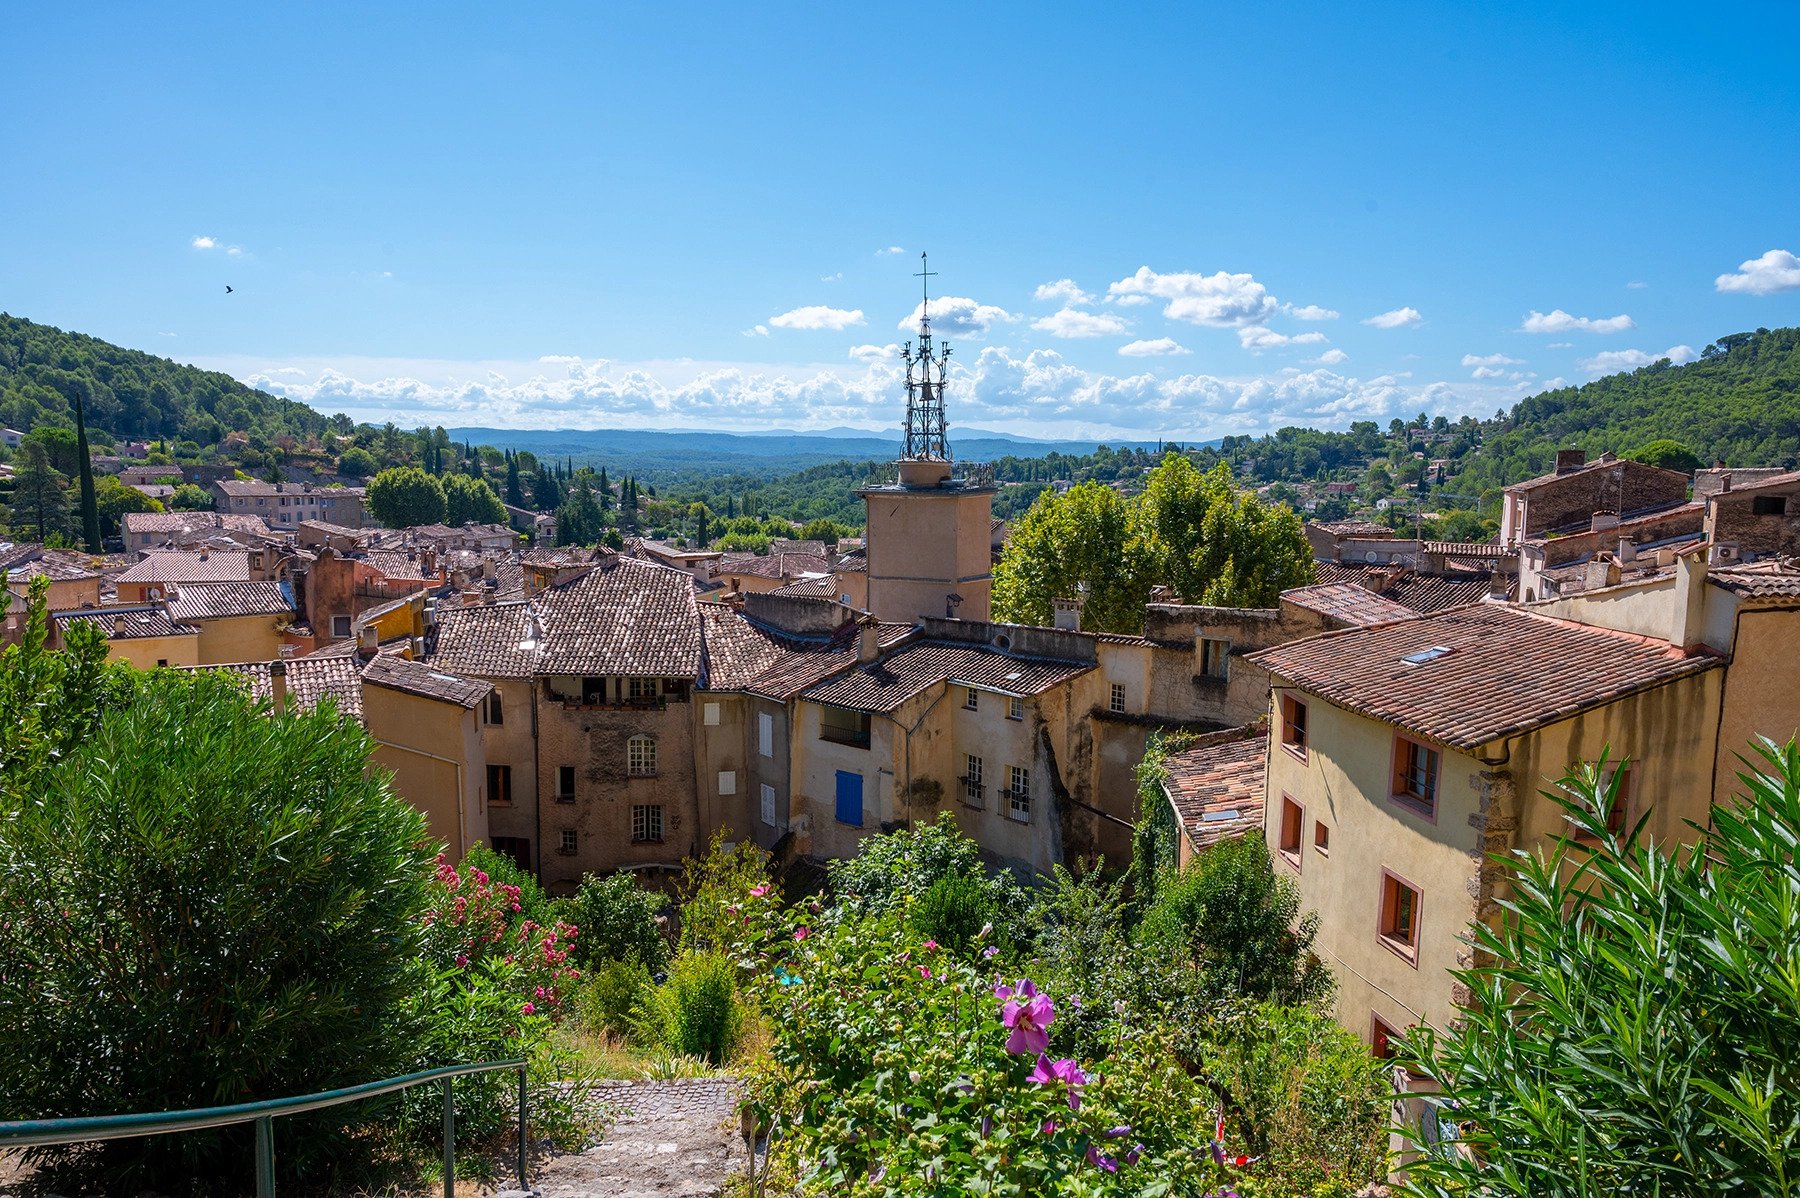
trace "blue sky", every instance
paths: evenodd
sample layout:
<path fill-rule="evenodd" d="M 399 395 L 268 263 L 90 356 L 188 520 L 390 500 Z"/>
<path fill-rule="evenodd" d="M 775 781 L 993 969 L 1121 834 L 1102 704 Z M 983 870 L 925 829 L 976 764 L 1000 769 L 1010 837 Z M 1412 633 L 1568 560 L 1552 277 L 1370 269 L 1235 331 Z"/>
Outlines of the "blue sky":
<path fill-rule="evenodd" d="M 928 249 L 958 369 L 953 422 L 1032 435 L 1206 436 L 1427 412 L 1488 414 L 1541 387 L 1698 350 L 1718 334 L 1800 322 L 1800 9 L 1788 7 L 1038 5 L 942 8 L 880 6 L 354 7 L 15 6 L 8 14 L 0 310 L 208 366 L 358 418 L 525 427 L 891 428 L 902 395 L 892 353 L 917 302 L 918 253 Z"/>

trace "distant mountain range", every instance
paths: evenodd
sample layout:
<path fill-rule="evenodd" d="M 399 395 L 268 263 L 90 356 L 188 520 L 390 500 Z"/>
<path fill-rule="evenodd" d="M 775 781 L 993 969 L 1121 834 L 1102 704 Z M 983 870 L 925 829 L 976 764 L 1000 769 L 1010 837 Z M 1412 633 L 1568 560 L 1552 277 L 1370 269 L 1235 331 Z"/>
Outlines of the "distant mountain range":
<path fill-rule="evenodd" d="M 515 450 L 527 450 L 543 459 L 574 459 L 575 464 L 605 464 L 613 474 L 733 475 L 768 477 L 840 461 L 888 461 L 899 455 L 901 430 L 870 431 L 844 428 L 816 431 L 772 430 L 752 433 L 697 430 L 513 430 L 479 427 L 446 429 L 454 440 Z M 1039 457 L 1055 452 L 1076 456 L 1090 454 L 1102 442 L 1117 448 L 1156 448 L 1158 441 L 1049 441 L 977 429 L 950 429 L 949 438 L 955 458 L 965 461 L 986 461 L 1006 456 Z"/>

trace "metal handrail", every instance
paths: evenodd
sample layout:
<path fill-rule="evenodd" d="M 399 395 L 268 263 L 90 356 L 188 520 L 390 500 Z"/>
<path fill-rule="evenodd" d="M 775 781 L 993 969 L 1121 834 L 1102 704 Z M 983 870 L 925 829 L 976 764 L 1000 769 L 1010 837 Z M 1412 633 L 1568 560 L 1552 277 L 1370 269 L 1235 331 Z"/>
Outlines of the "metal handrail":
<path fill-rule="evenodd" d="M 255 1123 L 257 1198 L 274 1198 L 272 1118 L 277 1116 L 303 1113 L 398 1091 L 436 1080 L 443 1081 L 445 1148 L 444 1198 L 454 1198 L 455 1171 L 453 1085 L 455 1077 L 504 1070 L 518 1072 L 518 1147 L 517 1170 L 520 1190 L 526 1189 L 527 1062 L 522 1057 L 498 1062 L 448 1066 L 361 1085 L 312 1094 L 210 1108 L 117 1115 L 0 1122 L 0 1149 L 119 1139 L 203 1129 L 249 1122 Z"/>

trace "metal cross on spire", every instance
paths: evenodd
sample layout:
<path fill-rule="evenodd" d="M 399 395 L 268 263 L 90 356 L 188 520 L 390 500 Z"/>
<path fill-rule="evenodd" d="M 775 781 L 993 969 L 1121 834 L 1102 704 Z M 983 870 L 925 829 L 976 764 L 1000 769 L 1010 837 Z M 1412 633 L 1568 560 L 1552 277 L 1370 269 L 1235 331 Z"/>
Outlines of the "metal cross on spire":
<path fill-rule="evenodd" d="M 921 321 L 919 345 L 916 354 L 910 341 L 902 349 L 906 367 L 908 397 L 904 428 L 905 440 L 902 458 L 912 460 L 951 460 L 943 401 L 950 347 L 946 345 L 934 356 L 929 320 L 929 279 L 937 273 L 929 271 L 927 254 L 921 253 L 921 271 L 914 276 L 922 279 Z"/>

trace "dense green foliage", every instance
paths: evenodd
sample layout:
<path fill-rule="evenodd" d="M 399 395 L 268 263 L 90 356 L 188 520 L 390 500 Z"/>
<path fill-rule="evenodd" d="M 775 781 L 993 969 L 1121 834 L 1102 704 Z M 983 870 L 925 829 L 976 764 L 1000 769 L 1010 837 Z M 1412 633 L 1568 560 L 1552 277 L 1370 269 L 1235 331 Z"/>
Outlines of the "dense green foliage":
<path fill-rule="evenodd" d="M 1202 475 L 1188 458 L 1171 452 L 1147 477 L 1142 495 L 1129 499 L 1096 480 L 1079 484 L 1062 495 L 1045 491 L 1013 530 L 996 571 L 993 592 L 996 619 L 1033 624 L 1051 624 L 1054 600 L 1084 598 L 1080 625 L 1088 631 L 1141 632 L 1144 604 L 1155 586 L 1167 587 L 1179 602 L 1244 607 L 1270 607 L 1281 590 L 1313 581 L 1312 553 L 1293 510 L 1234 489 L 1228 469 L 1221 465 Z"/>
<path fill-rule="evenodd" d="M 200 369 L 0 313 L 0 424 L 26 431 L 44 425 L 74 430 L 76 398 L 84 402 L 90 427 L 108 430 L 117 437 L 174 438 L 214 446 L 229 432 L 254 430 L 263 437 L 318 435 L 330 422 L 302 403 L 280 399 L 249 387 L 224 374 Z"/>
<path fill-rule="evenodd" d="M 438 479 L 416 467 L 395 467 L 383 471 L 370 480 L 367 489 L 367 507 L 377 520 L 390 528 L 402 528 L 444 522 L 447 512 L 447 500 L 444 486 Z"/>
<path fill-rule="evenodd" d="M 446 504 L 445 523 L 452 527 L 459 527 L 470 522 L 481 524 L 508 524 L 508 517 L 501 500 L 486 480 L 462 475 L 446 475 L 442 481 Z"/>
<path fill-rule="evenodd" d="M 1792 1194 L 1800 1189 L 1800 1068 L 1792 1049 L 1800 1035 L 1800 994 L 1794 972 L 1800 940 L 1800 744 L 1756 744 L 1739 799 L 1716 807 L 1697 847 L 1654 845 L 1639 826 L 1617 833 L 1607 827 L 1622 772 L 1608 780 L 1606 759 L 1571 772 L 1548 797 L 1561 807 L 1577 835 L 1509 858 L 1516 875 L 1503 920 L 1475 925 L 1475 945 L 1491 962 L 1457 974 L 1474 994 L 1468 1012 L 1448 1030 L 1417 1029 L 1402 1052 L 1442 1083 L 1446 1107 L 1431 1130 L 1451 1141 L 1411 1168 L 1409 1187 L 1420 1195 Z"/>
<path fill-rule="evenodd" d="M 633 960 L 652 970 L 660 970 L 668 959 L 669 947 L 656 921 L 663 897 L 640 886 L 632 872 L 622 871 L 603 878 L 592 874 L 585 876 L 570 904 L 570 915 L 583 932 L 574 949 L 577 960 L 591 968 L 607 961 Z"/>

